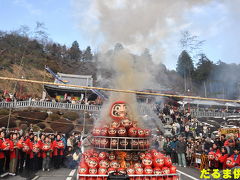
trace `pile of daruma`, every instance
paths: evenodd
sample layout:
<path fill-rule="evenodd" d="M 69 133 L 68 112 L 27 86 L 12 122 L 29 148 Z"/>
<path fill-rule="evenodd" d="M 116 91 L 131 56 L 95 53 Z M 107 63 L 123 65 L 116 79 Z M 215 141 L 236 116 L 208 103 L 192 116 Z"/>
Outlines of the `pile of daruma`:
<path fill-rule="evenodd" d="M 104 127 L 100 128 L 94 128 L 92 132 L 93 137 L 92 142 L 95 148 L 96 147 L 104 148 L 121 149 L 147 149 L 150 147 L 150 143 L 148 139 L 147 138 L 151 136 L 151 131 L 148 129 L 144 129 L 137 127 L 137 124 L 128 119 L 124 119 L 120 121 L 114 121 L 109 125 L 105 125 Z M 122 138 L 117 138 L 120 137 L 128 137 L 128 139 Z"/>
<path fill-rule="evenodd" d="M 107 177 L 96 176 L 99 175 L 107 175 L 113 172 L 120 172 L 129 175 L 131 180 L 176 180 L 179 178 L 175 175 L 176 173 L 176 167 L 172 165 L 171 158 L 167 157 L 156 150 L 152 149 L 153 150 L 146 151 L 145 153 L 141 152 L 136 153 L 124 152 L 120 152 L 120 151 L 108 153 L 106 152 L 101 152 L 99 153 L 93 150 L 90 150 L 84 153 L 79 165 L 78 173 L 80 174 L 80 180 L 106 180 Z M 87 177 L 83 175 L 93 175 L 92 177 L 90 176 Z"/>

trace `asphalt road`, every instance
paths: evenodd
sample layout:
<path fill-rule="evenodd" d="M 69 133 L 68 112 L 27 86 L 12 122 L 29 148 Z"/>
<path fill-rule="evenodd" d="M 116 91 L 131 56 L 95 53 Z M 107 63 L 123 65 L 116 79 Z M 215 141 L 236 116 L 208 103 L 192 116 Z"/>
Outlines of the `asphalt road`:
<path fill-rule="evenodd" d="M 77 170 L 74 170 L 63 168 L 57 170 L 53 169 L 49 172 L 45 172 L 39 171 L 37 173 L 29 175 L 24 174 L 20 176 L 20 175 L 12 177 L 13 176 L 8 176 L 3 178 L 3 179 L 12 180 L 26 180 L 30 179 L 35 180 L 76 180 Z M 200 174 L 199 170 L 192 168 L 177 167 L 178 173 L 180 173 L 181 180 L 199 180 Z"/>
<path fill-rule="evenodd" d="M 73 170 L 65 168 L 60 168 L 62 169 L 53 169 L 49 171 L 51 172 L 46 172 L 38 171 L 37 173 L 33 174 L 24 174 L 24 173 L 20 175 L 16 176 L 8 176 L 3 178 L 3 179 L 10 180 L 44 180 L 76 180 L 76 173 L 77 173 L 76 169 Z"/>

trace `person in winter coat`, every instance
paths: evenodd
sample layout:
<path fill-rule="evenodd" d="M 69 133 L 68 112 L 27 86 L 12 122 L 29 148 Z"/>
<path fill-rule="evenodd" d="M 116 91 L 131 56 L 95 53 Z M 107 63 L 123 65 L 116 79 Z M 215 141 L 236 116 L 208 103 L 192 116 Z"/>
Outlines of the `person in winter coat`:
<path fill-rule="evenodd" d="M 43 162 L 42 167 L 43 169 L 41 170 L 46 171 L 44 170 L 50 171 L 50 161 L 52 157 L 52 150 L 53 150 L 52 146 L 51 139 L 47 137 L 45 137 L 44 142 L 41 148 L 42 150 L 42 154 Z"/>
<path fill-rule="evenodd" d="M 54 167 L 55 169 L 59 169 L 60 167 L 61 164 L 62 166 L 63 158 L 64 147 L 64 143 L 61 139 L 61 137 L 58 133 L 57 137 L 56 135 L 56 139 L 57 140 L 53 141 L 53 157 Z"/>
<path fill-rule="evenodd" d="M 9 171 L 9 175 L 15 176 L 16 174 L 17 169 L 18 153 L 17 142 L 18 142 L 17 138 L 17 134 L 15 133 L 13 133 L 12 136 L 11 140 L 9 141 L 10 143 L 10 160 Z"/>
<path fill-rule="evenodd" d="M 228 157 L 228 153 L 226 147 L 222 146 L 224 147 L 221 147 L 221 157 L 219 159 L 219 169 L 226 169 L 227 168 L 226 163 L 226 161 Z"/>
<path fill-rule="evenodd" d="M 177 139 L 174 137 L 172 141 L 170 143 L 170 147 L 172 151 L 171 152 L 171 158 L 173 163 L 175 164 L 179 161 L 177 160 L 176 145 Z"/>
<path fill-rule="evenodd" d="M 180 136 L 178 141 L 176 143 L 176 152 L 178 156 L 178 162 L 179 166 L 187 167 L 186 166 L 186 159 L 185 155 L 186 151 L 186 142 L 184 141 L 182 136 Z"/>
<path fill-rule="evenodd" d="M 234 149 L 234 153 L 229 157 L 232 157 L 233 158 L 235 162 L 235 166 L 239 166 L 240 164 L 240 153 L 239 155 L 240 148 L 239 150 L 236 146 Z"/>

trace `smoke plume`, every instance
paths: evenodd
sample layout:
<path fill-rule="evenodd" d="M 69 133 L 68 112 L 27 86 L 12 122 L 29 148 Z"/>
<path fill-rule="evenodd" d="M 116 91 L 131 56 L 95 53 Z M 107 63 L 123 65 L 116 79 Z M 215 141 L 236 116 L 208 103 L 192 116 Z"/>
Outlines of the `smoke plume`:
<path fill-rule="evenodd" d="M 154 61 L 158 60 L 162 60 L 166 44 L 166 40 L 172 33 L 179 32 L 185 27 L 184 17 L 185 13 L 195 6 L 203 5 L 211 0 L 186 0 L 182 1 L 170 0 L 93 0 L 90 4 L 88 10 L 84 15 L 86 16 L 80 26 L 85 29 L 88 33 L 91 32 L 92 39 L 101 39 L 101 48 L 106 50 L 114 46 L 115 43 L 120 42 L 127 48 L 136 53 L 142 52 L 146 47 L 153 50 Z M 78 11 L 83 11 L 81 10 L 87 7 L 83 7 L 81 1 L 74 0 L 74 5 Z"/>

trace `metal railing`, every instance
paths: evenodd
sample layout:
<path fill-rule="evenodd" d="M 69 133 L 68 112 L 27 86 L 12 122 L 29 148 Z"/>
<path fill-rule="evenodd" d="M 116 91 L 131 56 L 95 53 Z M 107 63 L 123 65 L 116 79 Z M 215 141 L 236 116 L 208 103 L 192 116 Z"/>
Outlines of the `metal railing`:
<path fill-rule="evenodd" d="M 36 108 L 40 108 L 57 109 L 61 109 L 78 110 L 97 111 L 98 111 L 102 108 L 101 107 L 100 105 L 95 105 L 77 104 L 65 103 L 57 102 L 39 101 L 15 101 L 13 102 L 0 102 L 0 108 L 25 108 L 29 107 Z"/>
<path fill-rule="evenodd" d="M 39 101 L 34 101 L 28 100 L 30 101 L 24 101 L 4 102 L 0 102 L 0 108 L 29 108 L 27 107 L 38 108 L 57 109 L 77 110 L 96 111 L 100 111 L 101 107 L 101 105 L 95 105 L 79 104 L 65 103 L 59 102 Z M 194 109 L 192 110 L 191 111 L 191 115 L 194 117 L 226 117 L 236 115 L 240 116 L 240 113 L 236 113 L 218 112 L 213 112 L 203 111 L 195 109 Z M 138 105 L 138 109 L 141 114 L 154 114 L 152 113 L 155 108 L 155 106 L 150 104 L 139 103 Z"/>
<path fill-rule="evenodd" d="M 192 116 L 197 117 L 219 117 L 224 118 L 222 117 L 236 116 L 234 115 L 239 116 L 240 114 L 240 113 L 236 113 L 220 112 L 212 112 L 204 111 L 192 110 L 191 113 Z"/>

